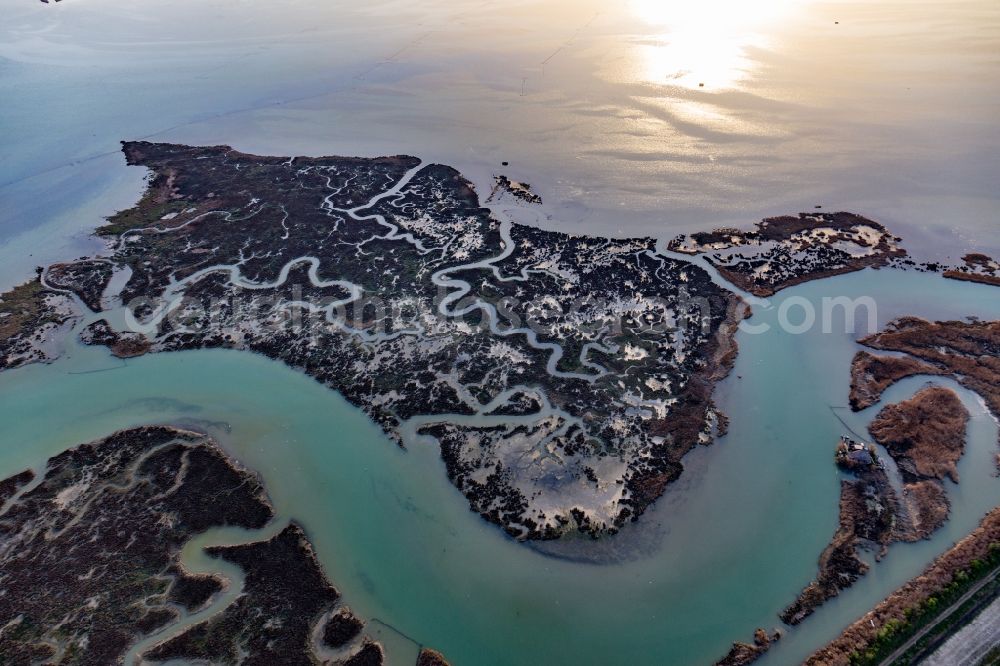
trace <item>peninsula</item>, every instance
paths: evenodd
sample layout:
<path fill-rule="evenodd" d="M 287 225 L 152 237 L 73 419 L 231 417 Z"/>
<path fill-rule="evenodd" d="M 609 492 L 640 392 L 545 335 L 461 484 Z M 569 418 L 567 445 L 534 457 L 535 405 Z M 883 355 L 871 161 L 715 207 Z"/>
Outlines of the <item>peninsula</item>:
<path fill-rule="evenodd" d="M 826 213 L 817 212 L 788 216 L 765 218 L 751 231 L 729 228 L 678 236 L 667 245 L 671 251 L 702 256 L 733 284 L 759 297 L 768 297 L 781 290 L 801 283 L 872 267 L 889 266 L 904 259 L 908 253 L 899 245 L 901 239 L 893 235 L 881 224 L 859 215 L 847 212 Z"/>
<path fill-rule="evenodd" d="M 149 188 L 135 207 L 116 214 L 98 232 L 113 248 L 110 257 L 49 267 L 34 281 L 2 297 L 0 322 L 10 334 L 0 341 L 0 368 L 53 358 L 52 339 L 82 317 L 126 307 L 132 326 L 115 330 L 108 321 L 95 320 L 81 333 L 85 343 L 107 345 L 119 356 L 198 348 L 235 348 L 260 353 L 297 368 L 339 392 L 364 411 L 401 445 L 406 431 L 437 439 L 451 480 L 468 499 L 471 508 L 518 539 L 550 539 L 577 530 L 593 535 L 612 533 L 641 514 L 681 472 L 684 454 L 710 438 L 724 418 L 713 410 L 712 391 L 735 359 L 734 332 L 747 309 L 738 297 L 714 283 L 703 269 L 657 252 L 653 238 L 607 239 L 552 232 L 500 220 L 481 204 L 473 186 L 452 168 L 404 156 L 376 158 L 283 158 L 248 155 L 224 146 L 206 147 L 130 142 L 122 147 L 129 163 L 150 169 Z"/>

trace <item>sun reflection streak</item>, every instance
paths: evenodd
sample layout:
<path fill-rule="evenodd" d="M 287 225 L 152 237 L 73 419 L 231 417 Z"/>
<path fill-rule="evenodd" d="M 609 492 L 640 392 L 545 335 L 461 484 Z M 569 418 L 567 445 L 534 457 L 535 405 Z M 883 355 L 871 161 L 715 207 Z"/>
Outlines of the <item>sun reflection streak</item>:
<path fill-rule="evenodd" d="M 769 34 L 808 0 L 629 0 L 632 14 L 662 33 L 656 35 L 653 43 L 642 44 L 639 48 L 643 64 L 642 77 L 647 81 L 689 88 L 707 87 L 714 90 L 736 88 L 751 73 L 754 64 L 747 52 L 753 47 L 766 48 L 770 45 Z"/>

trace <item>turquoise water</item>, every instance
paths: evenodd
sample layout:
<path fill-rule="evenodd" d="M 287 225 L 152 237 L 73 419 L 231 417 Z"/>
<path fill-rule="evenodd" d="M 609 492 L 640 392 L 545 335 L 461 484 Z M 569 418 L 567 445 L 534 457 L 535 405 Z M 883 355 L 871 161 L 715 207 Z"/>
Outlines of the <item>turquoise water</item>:
<path fill-rule="evenodd" d="M 361 413 L 309 378 L 261 357 L 237 352 L 211 351 L 156 355 L 120 363 L 96 349 L 73 347 L 61 362 L 0 374 L 0 477 L 34 465 L 66 447 L 136 423 L 173 422 L 210 430 L 239 459 L 262 474 L 282 521 L 292 518 L 304 523 L 331 577 L 354 610 L 371 621 L 389 647 L 392 663 L 411 664 L 417 648 L 404 635 L 442 650 L 457 664 L 589 663 L 706 664 L 723 654 L 731 640 L 747 640 L 755 626 L 776 626 L 776 614 L 814 574 L 816 558 L 835 528 L 838 478 L 830 456 L 843 426 L 830 406 L 845 405 L 849 362 L 856 348 L 851 333 L 790 335 L 775 329 L 765 335 L 740 335 L 741 352 L 733 375 L 720 388 L 720 405 L 732 415 L 731 435 L 688 456 L 686 473 L 640 522 L 619 537 L 635 546 L 632 557 L 606 564 L 589 564 L 548 557 L 511 541 L 467 510 L 464 498 L 448 484 L 436 450 L 418 444 L 405 451 L 388 441 Z M 1000 482 L 991 476 L 997 444 L 997 426 L 974 399 L 963 394 L 973 412 L 969 450 L 960 465 L 961 484 L 953 493 L 953 519 L 931 542 L 897 546 L 864 580 L 783 639 L 765 663 L 795 664 L 971 528 L 988 508 L 1000 503 Z M 878 322 L 904 312 L 939 317 L 975 314 L 1000 318 L 1000 300 L 990 288 L 945 281 L 931 276 L 871 271 L 798 287 L 782 296 L 871 295 L 881 307 Z M 774 322 L 778 307 L 759 311 L 752 323 Z M 903 398 L 921 385 L 913 382 L 893 389 L 891 399 Z M 846 415 L 855 428 L 863 427 L 862 417 Z M 209 534 L 204 542 L 226 538 Z"/>
<path fill-rule="evenodd" d="M 234 146 L 261 154 L 410 154 L 456 166 L 485 192 L 500 161 L 544 196 L 536 224 L 571 232 L 658 236 L 812 208 L 856 210 L 886 223 L 923 255 L 1000 249 L 996 73 L 1000 5 L 989 0 L 786 3 L 787 12 L 747 3 L 579 0 L 484 3 L 476 0 L 250 3 L 243 0 L 151 0 L 126 6 L 118 0 L 0 1 L 0 290 L 26 279 L 35 266 L 91 253 L 101 246 L 86 235 L 108 214 L 132 204 L 142 190 L 144 170 L 124 167 L 118 141 L 139 138 Z M 776 613 L 814 576 L 816 558 L 835 528 L 838 478 L 829 455 L 846 422 L 859 433 L 876 408 L 858 416 L 844 409 L 854 333 L 790 335 L 774 330 L 765 335 L 741 334 L 738 366 L 719 390 L 719 403 L 732 416 L 731 435 L 688 456 L 684 475 L 640 522 L 586 557 L 612 558 L 602 566 L 551 558 L 512 542 L 471 513 L 447 480 L 436 450 L 425 443 L 401 450 L 336 394 L 282 366 L 252 355 L 212 351 L 116 361 L 98 350 L 74 347 L 59 363 L 0 374 L 0 477 L 35 465 L 64 448 L 136 423 L 177 422 L 209 430 L 235 455 L 264 476 L 283 522 L 294 517 L 306 526 L 331 577 L 389 648 L 392 663 L 412 665 L 416 640 L 442 649 L 456 664 L 708 664 L 757 627 L 777 625 Z M 931 542 L 895 546 L 882 565 L 782 641 L 764 663 L 794 664 L 964 534 L 1000 499 L 1000 481 L 992 478 L 997 426 L 970 394 L 961 393 L 974 414 L 951 521 Z M 775 322 L 778 303 L 793 296 L 872 295 L 879 304 L 879 325 L 897 315 L 1000 317 L 996 289 L 886 271 L 845 276 L 788 290 L 753 323 Z M 187 548 L 189 565 L 211 569 L 196 547 L 233 536 L 213 532 Z M 888 399 L 906 398 L 924 382 L 916 378 L 891 389 Z"/>

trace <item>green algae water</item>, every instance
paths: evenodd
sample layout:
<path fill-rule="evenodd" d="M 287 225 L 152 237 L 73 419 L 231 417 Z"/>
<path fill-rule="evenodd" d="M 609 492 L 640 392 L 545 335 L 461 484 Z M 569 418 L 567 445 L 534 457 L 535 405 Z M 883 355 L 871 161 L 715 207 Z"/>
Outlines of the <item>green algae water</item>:
<path fill-rule="evenodd" d="M 333 583 L 388 649 L 389 664 L 413 664 L 420 643 L 440 649 L 458 666 L 525 664 L 709 664 L 723 654 L 732 640 L 748 640 L 755 626 L 778 626 L 777 614 L 815 574 L 816 559 L 835 529 L 839 478 L 831 458 L 837 438 L 847 427 L 861 432 L 880 404 L 857 416 L 845 409 L 850 361 L 858 346 L 838 321 L 832 332 L 791 335 L 775 326 L 780 303 L 795 296 L 817 303 L 824 295 L 871 296 L 878 305 L 878 326 L 903 313 L 939 318 L 1000 317 L 996 288 L 952 282 L 924 274 L 867 271 L 790 289 L 756 312 L 750 323 L 774 326 L 767 334 L 739 334 L 741 351 L 732 375 L 719 387 L 719 404 L 732 418 L 729 436 L 686 457 L 684 475 L 647 514 L 608 543 L 622 543 L 627 555 L 598 563 L 548 556 L 511 540 L 468 510 L 464 499 L 448 482 L 436 448 L 417 441 L 405 451 L 388 440 L 362 413 L 307 376 L 247 352 L 206 351 L 162 354 L 121 362 L 99 350 L 72 345 L 60 362 L 0 373 L 0 478 L 41 463 L 70 446 L 140 423 L 173 423 L 209 431 L 239 460 L 262 475 L 281 522 L 293 519 L 303 523 Z M 967 452 L 959 465 L 961 485 L 947 483 L 953 504 L 951 520 L 929 542 L 899 545 L 851 590 L 832 601 L 778 643 L 764 664 L 795 664 L 973 528 L 985 511 L 1000 503 L 1000 480 L 993 477 L 998 427 L 974 395 L 960 391 L 972 414 Z M 203 535 L 185 550 L 186 560 L 199 570 L 221 570 L 197 546 L 256 537 L 222 532 Z M 887 400 L 907 398 L 923 383 L 918 377 L 890 389 Z"/>

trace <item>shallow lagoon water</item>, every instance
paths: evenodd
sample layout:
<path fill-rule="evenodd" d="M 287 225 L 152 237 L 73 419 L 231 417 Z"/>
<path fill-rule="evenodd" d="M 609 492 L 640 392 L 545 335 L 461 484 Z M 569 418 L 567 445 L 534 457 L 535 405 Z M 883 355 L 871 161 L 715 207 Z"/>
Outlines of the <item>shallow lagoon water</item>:
<path fill-rule="evenodd" d="M 788 3 L 758 16 L 718 11 L 718 2 L 480 2 L 370 3 L 159 0 L 127 5 L 115 0 L 0 1 L 0 287 L 21 282 L 37 265 L 90 253 L 101 246 L 86 235 L 104 216 L 135 202 L 144 172 L 125 167 L 117 142 L 140 138 L 207 144 L 229 143 L 242 150 L 270 154 L 412 154 L 458 167 L 484 191 L 503 159 L 510 177 L 531 182 L 547 202 L 536 223 L 563 231 L 658 236 L 823 206 L 871 215 L 905 237 L 908 247 L 929 255 L 1000 249 L 996 61 L 1000 8 L 994 1 Z M 741 334 L 738 365 L 719 389 L 719 403 L 732 418 L 731 435 L 688 456 L 684 475 L 646 515 L 612 542 L 612 562 L 600 565 L 549 557 L 514 543 L 468 511 L 463 497 L 448 484 L 436 449 L 416 442 L 404 453 L 340 397 L 288 368 L 253 355 L 217 351 L 155 356 L 120 363 L 98 350 L 75 347 L 58 363 L 0 374 L 0 477 L 37 464 L 66 447 L 136 423 L 173 422 L 208 429 L 243 462 L 262 473 L 282 520 L 304 523 L 333 581 L 389 647 L 392 663 L 412 664 L 416 640 L 440 649 L 457 664 L 709 663 L 758 626 L 777 626 L 777 613 L 815 575 L 815 561 L 836 525 L 838 477 L 830 454 L 845 426 L 860 432 L 877 407 L 857 416 L 844 409 L 854 333 L 790 335 L 775 330 L 765 335 Z M 992 477 L 997 425 L 968 393 L 961 394 L 974 414 L 951 521 L 930 542 L 894 546 L 884 563 L 780 642 L 763 664 L 795 664 L 971 529 L 1000 499 L 1000 481 Z M 880 325 L 897 315 L 1000 317 L 996 289 L 883 270 L 846 276 L 788 290 L 752 322 L 773 322 L 782 299 L 871 295 L 877 299 Z M 212 533 L 188 547 L 189 563 L 210 568 L 196 546 L 232 535 Z M 887 399 L 904 399 L 923 383 L 919 378 L 893 387 Z"/>
<path fill-rule="evenodd" d="M 810 209 L 851 210 L 880 219 L 926 254 L 959 256 L 964 250 L 1000 250 L 1000 197 L 995 186 L 1000 157 L 995 46 L 1000 37 L 1000 5 L 990 0 L 948 2 L 768 0 L 751 4 L 726 0 L 519 0 L 497 3 L 468 0 L 267 3 L 250 0 L 157 0 L 125 6 L 117 0 L 64 0 L 59 3 L 0 0 L 0 250 L 4 257 L 0 285 L 26 278 L 55 239 L 73 257 L 64 237 L 76 238 L 135 194 L 135 181 L 117 155 L 119 140 L 147 138 L 201 144 L 230 143 L 243 151 L 286 155 L 378 155 L 406 153 L 455 166 L 485 190 L 503 160 L 510 177 L 532 183 L 546 202 L 542 224 L 549 228 L 619 236 L 665 236 L 720 224 L 748 224 L 762 217 Z M 122 196 L 108 190 L 114 181 L 124 179 Z"/>
<path fill-rule="evenodd" d="M 120 362 L 98 350 L 72 346 L 66 358 L 49 366 L 32 366 L 0 375 L 0 477 L 34 465 L 66 447 L 136 423 L 171 422 L 209 430 L 239 459 L 262 474 L 282 520 L 299 519 L 307 529 L 329 574 L 354 610 L 371 621 L 391 650 L 392 663 L 411 664 L 417 641 L 442 649 L 456 664 L 574 663 L 699 664 L 719 658 L 732 640 L 747 640 L 755 626 L 777 626 L 776 614 L 814 575 L 816 558 L 835 528 L 839 482 L 831 452 L 844 427 L 837 414 L 861 431 L 865 417 L 831 409 L 846 404 L 849 362 L 856 348 L 853 333 L 790 335 L 775 329 L 763 335 L 740 335 L 741 352 L 732 376 L 720 388 L 720 405 L 732 415 L 731 435 L 688 456 L 682 479 L 622 537 L 642 544 L 632 557 L 597 565 L 549 557 L 514 542 L 467 510 L 464 498 L 448 484 L 436 449 L 415 444 L 405 451 L 392 444 L 357 410 L 314 381 L 275 362 L 247 353 L 210 351 L 163 354 Z M 970 530 L 987 510 L 1000 502 L 1000 481 L 993 477 L 997 424 L 969 394 L 962 394 L 973 413 L 968 452 L 960 464 L 961 486 L 952 489 L 953 519 L 930 542 L 893 546 L 889 556 L 858 584 L 781 641 L 765 663 L 794 664 Z M 817 303 L 823 295 L 872 296 L 879 305 L 879 324 L 902 313 L 939 317 L 1000 316 L 1000 302 L 988 287 L 951 282 L 930 275 L 868 271 L 789 289 L 751 322 L 773 323 L 781 300 L 799 295 Z M 914 380 L 891 390 L 889 399 L 905 398 L 922 384 Z M 208 534 L 205 541 L 225 540 L 226 535 Z M 907 294 L 927 296 L 926 304 Z M 212 565 L 196 558 L 199 569 Z"/>

